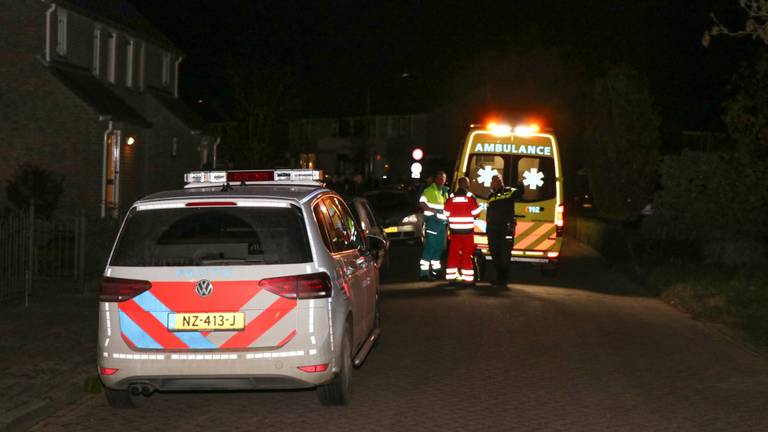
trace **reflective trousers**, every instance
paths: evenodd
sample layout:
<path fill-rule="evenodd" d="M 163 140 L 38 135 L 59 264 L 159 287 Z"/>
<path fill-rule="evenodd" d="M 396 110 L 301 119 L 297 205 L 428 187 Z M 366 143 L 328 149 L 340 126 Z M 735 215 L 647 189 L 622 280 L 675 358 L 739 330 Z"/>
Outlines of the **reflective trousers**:
<path fill-rule="evenodd" d="M 423 250 L 420 262 L 420 276 L 437 275 L 441 269 L 441 264 L 440 260 L 445 246 L 446 228 L 445 222 L 434 216 L 429 216 L 425 218 L 425 237 Z"/>
<path fill-rule="evenodd" d="M 446 266 L 446 280 L 450 281 L 460 279 L 465 283 L 470 284 L 474 282 L 474 270 L 472 260 L 472 256 L 475 250 L 474 233 L 462 234 L 456 234 L 452 233 L 450 239 L 448 256 Z"/>

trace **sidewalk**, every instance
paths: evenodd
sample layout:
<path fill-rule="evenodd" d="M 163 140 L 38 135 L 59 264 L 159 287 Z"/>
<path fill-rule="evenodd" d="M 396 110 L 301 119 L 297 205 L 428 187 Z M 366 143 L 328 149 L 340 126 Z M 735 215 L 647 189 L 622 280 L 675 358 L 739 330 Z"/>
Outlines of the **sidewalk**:
<path fill-rule="evenodd" d="M 86 395 L 84 384 L 87 377 L 96 375 L 96 351 L 98 312 L 98 302 L 96 293 L 86 295 L 68 294 L 75 290 L 68 286 L 49 286 L 38 289 L 40 294 L 30 297 L 30 306 L 25 308 L 22 301 L 17 303 L 0 304 L 0 395 L 0 431 L 24 430 L 41 418 Z"/>

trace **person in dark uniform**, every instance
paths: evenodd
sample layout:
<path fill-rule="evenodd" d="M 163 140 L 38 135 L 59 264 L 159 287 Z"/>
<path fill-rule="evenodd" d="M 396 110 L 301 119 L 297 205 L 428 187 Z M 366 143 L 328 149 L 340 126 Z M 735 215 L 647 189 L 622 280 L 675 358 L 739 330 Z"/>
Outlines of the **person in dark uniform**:
<path fill-rule="evenodd" d="M 509 271 L 511 250 L 513 245 L 515 226 L 515 201 L 520 195 L 520 189 L 505 187 L 500 176 L 494 175 L 491 182 L 492 193 L 488 197 L 488 204 L 486 216 L 488 241 L 493 264 L 496 271 L 496 279 L 492 284 L 496 287 L 506 287 Z"/>

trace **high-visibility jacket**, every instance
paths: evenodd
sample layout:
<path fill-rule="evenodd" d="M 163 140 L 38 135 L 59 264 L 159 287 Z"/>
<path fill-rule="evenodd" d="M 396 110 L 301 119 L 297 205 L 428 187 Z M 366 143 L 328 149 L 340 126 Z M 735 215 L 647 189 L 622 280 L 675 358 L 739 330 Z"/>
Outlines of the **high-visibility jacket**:
<path fill-rule="evenodd" d="M 427 217 L 432 216 L 436 216 L 438 219 L 445 220 L 446 218 L 444 214 L 444 205 L 448 197 L 446 188 L 440 188 L 434 183 L 433 183 L 423 191 L 419 201 L 425 203 L 431 210 L 424 210 L 423 214 Z"/>
<path fill-rule="evenodd" d="M 448 219 L 448 223 L 452 234 L 471 234 L 474 230 L 474 222 L 477 215 L 481 212 L 481 208 L 473 195 L 469 194 L 467 195 L 454 195 L 449 198 L 445 204 L 444 212 Z"/>

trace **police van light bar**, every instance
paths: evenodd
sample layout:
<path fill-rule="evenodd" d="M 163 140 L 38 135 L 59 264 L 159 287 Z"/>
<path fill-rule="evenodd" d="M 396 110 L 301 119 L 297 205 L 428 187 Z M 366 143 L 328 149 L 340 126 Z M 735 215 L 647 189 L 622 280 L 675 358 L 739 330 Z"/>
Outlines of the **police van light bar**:
<path fill-rule="evenodd" d="M 246 183 L 269 182 L 278 182 L 282 181 L 291 182 L 319 182 L 323 180 L 323 171 L 306 169 L 281 169 L 279 170 L 249 170 L 227 171 L 199 171 L 186 173 L 184 177 L 185 182 L 189 184 L 196 183 Z"/>
<path fill-rule="evenodd" d="M 184 179 L 185 183 L 219 183 L 227 181 L 227 171 L 196 171 L 184 174 Z"/>

